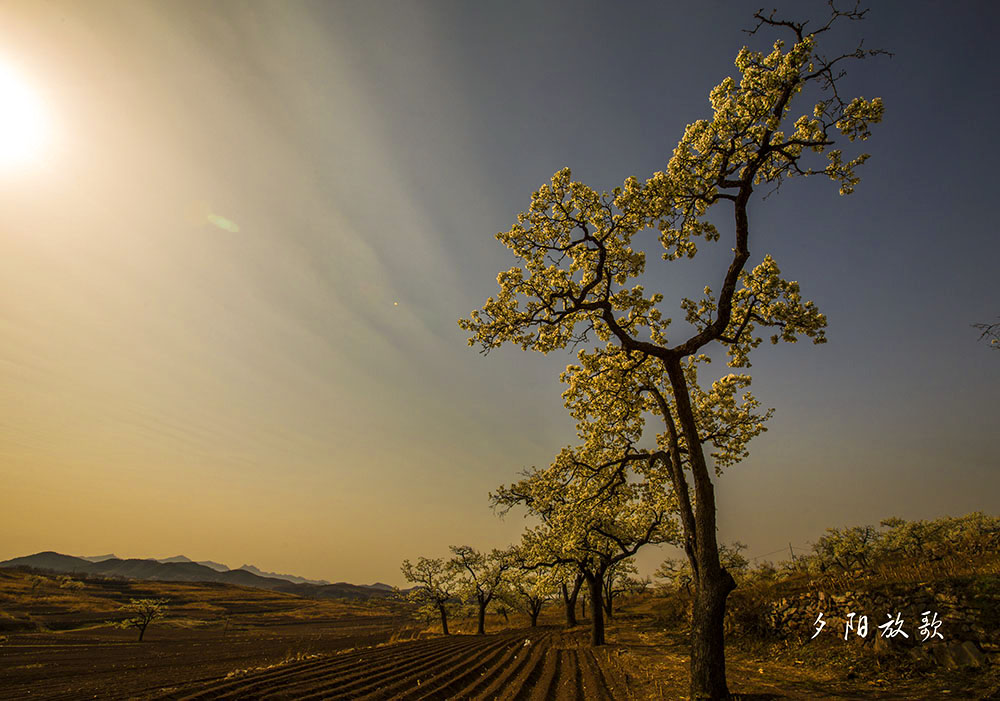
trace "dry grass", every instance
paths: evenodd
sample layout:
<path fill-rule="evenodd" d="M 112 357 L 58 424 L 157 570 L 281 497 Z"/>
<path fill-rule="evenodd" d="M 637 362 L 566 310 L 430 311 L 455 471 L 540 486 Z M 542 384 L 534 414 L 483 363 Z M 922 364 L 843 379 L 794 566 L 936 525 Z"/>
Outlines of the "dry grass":
<path fill-rule="evenodd" d="M 390 602 L 375 603 L 308 599 L 289 594 L 238 586 L 212 583 L 164 582 L 91 577 L 69 578 L 0 568 L 0 632 L 14 630 L 42 630 L 63 631 L 96 628 L 120 617 L 119 606 L 133 598 L 168 599 L 168 614 L 163 624 L 183 628 L 212 627 L 233 629 L 249 626 L 299 623 L 326 620 L 394 615 L 399 614 L 399 606 Z"/>

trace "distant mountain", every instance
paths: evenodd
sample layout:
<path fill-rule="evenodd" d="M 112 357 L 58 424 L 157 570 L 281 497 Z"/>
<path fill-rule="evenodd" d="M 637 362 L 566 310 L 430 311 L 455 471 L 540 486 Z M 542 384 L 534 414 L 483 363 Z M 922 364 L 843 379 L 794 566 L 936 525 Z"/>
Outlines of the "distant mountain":
<path fill-rule="evenodd" d="M 118 559 L 116 555 L 112 554 L 106 554 L 108 555 L 90 556 L 80 556 L 80 558 L 91 562 L 99 562 L 110 559 Z"/>
<path fill-rule="evenodd" d="M 95 562 L 50 551 L 0 562 L 0 567 L 26 567 L 64 573 L 82 573 L 101 576 L 119 576 L 127 578 L 166 581 L 220 582 L 288 593 L 310 598 L 363 599 L 384 597 L 390 592 L 382 586 L 362 586 L 345 583 L 327 584 L 298 583 L 279 578 L 260 576 L 245 569 L 218 571 L 202 564 L 192 562 L 186 557 L 184 561 L 162 562 L 151 559 L 125 559 L 111 558 Z M 176 556 L 172 561 L 184 556 Z"/>
<path fill-rule="evenodd" d="M 178 555 L 169 558 L 155 559 L 155 561 L 162 563 L 189 563 L 196 562 L 183 555 Z M 230 568 L 226 565 L 212 561 L 198 561 L 195 563 L 210 568 L 220 572 L 230 571 Z"/>
<path fill-rule="evenodd" d="M 374 589 L 390 592 L 395 591 L 395 587 L 383 583 L 377 582 L 371 585 L 362 585 Z"/>
<path fill-rule="evenodd" d="M 282 579 L 290 582 L 320 585 L 327 585 L 332 584 L 328 581 L 324 580 L 312 580 L 294 575 L 273 573 L 263 571 L 253 565 L 245 564 L 238 569 L 245 570 L 262 577 L 270 577 Z"/>

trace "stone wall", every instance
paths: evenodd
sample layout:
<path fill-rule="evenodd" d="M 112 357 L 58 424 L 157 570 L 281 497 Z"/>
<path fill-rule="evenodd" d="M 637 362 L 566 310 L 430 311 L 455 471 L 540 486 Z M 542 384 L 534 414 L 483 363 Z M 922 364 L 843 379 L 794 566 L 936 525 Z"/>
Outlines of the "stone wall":
<path fill-rule="evenodd" d="M 967 578 L 927 583 L 864 585 L 852 590 L 835 593 L 823 592 L 815 583 L 810 591 L 765 603 L 759 617 L 754 617 L 758 629 L 762 626 L 775 636 L 804 643 L 814 640 L 838 639 L 843 642 L 849 614 L 853 612 L 853 629 L 848 632 L 848 639 L 872 645 L 876 649 L 903 648 L 916 659 L 951 666 L 971 665 L 979 666 L 988 662 L 1000 663 L 1000 578 Z M 935 635 L 927 637 L 918 630 L 926 617 L 931 622 L 935 613 L 940 624 Z M 730 633 L 740 633 L 743 620 L 735 610 L 726 625 Z M 862 616 L 867 616 L 867 635 L 863 638 L 857 634 Z M 878 628 L 898 615 L 902 623 L 887 630 Z M 814 639 L 820 613 L 825 625 Z M 882 635 L 898 627 L 907 635 Z M 929 636 L 934 631 L 928 626 L 924 628 Z"/>

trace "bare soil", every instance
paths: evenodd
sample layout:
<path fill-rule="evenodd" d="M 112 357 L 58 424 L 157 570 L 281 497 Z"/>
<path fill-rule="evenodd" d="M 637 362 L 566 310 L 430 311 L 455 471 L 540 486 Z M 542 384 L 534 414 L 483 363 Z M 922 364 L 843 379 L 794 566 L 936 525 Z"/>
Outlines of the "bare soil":
<path fill-rule="evenodd" d="M 602 701 L 635 697 L 627 677 L 604 648 L 595 650 L 584 645 L 584 635 L 547 628 L 509 630 L 484 636 L 452 635 L 327 656 L 245 675 L 239 678 L 172 690 L 159 698 L 193 700 L 198 699 L 408 699 L 483 698 L 513 701 L 591 699 Z"/>
<path fill-rule="evenodd" d="M 65 590 L 46 584 L 32 589 L 26 576 L 0 575 L 0 642 L 0 699 L 359 699 L 469 699 L 538 700 L 687 699 L 689 666 L 687 632 L 659 616 L 658 600 L 647 598 L 630 604 L 608 623 L 606 646 L 591 648 L 586 623 L 568 631 L 559 625 L 560 607 L 552 604 L 543 611 L 540 628 L 522 628 L 524 616 L 487 617 L 487 636 L 472 635 L 474 620 L 453 620 L 454 635 L 444 636 L 409 619 L 407 606 L 385 602 L 377 606 L 315 601 L 234 587 L 88 581 L 83 589 Z M 826 646 L 736 641 L 727 642 L 727 672 L 734 699 L 765 701 L 771 699 L 1000 699 L 1000 667 L 953 671 L 918 669 L 907 660 L 881 657 L 835 640 Z M 171 616 L 152 624 L 140 644 L 135 630 L 120 630 L 107 624 L 117 613 L 118 604 L 140 593 L 171 598 Z"/>

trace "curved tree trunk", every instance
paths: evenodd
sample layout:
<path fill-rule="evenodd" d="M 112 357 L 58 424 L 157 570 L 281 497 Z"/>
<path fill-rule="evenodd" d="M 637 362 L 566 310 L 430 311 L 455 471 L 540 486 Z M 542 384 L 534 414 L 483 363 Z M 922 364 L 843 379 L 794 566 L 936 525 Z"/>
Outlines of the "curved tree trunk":
<path fill-rule="evenodd" d="M 139 636 L 138 640 L 140 643 L 143 639 L 144 634 L 147 626 L 146 625 L 142 625 L 140 626 L 139 627 Z"/>
<path fill-rule="evenodd" d="M 444 635 L 449 635 L 446 610 L 443 604 L 438 605 L 441 617 L 442 629 Z"/>

